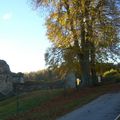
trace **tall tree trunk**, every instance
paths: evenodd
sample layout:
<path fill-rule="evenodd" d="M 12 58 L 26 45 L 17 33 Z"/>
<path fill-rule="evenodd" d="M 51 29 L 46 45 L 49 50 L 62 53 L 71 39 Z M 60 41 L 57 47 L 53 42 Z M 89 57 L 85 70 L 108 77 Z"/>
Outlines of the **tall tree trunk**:
<path fill-rule="evenodd" d="M 97 83 L 97 78 L 95 66 L 95 47 L 94 43 L 91 43 L 91 54 L 90 52 L 91 56 L 90 55 L 91 59 L 91 77 L 93 85 L 96 85 Z"/>
<path fill-rule="evenodd" d="M 82 82 L 81 86 L 89 86 L 90 84 L 90 72 L 89 57 L 89 47 L 86 45 L 88 45 L 86 40 L 85 33 L 85 29 L 84 22 L 81 26 L 81 52 L 82 52 L 79 56 L 79 60 L 81 68 L 81 76 Z"/>
<path fill-rule="evenodd" d="M 74 30 L 74 23 L 73 19 L 71 19 L 70 24 L 71 30 L 73 34 L 74 42 L 74 46 L 76 50 L 76 54 L 78 57 L 81 68 L 81 78 L 82 82 L 81 86 L 89 86 L 90 84 L 90 67 L 89 62 L 90 64 L 89 59 L 89 50 L 87 45 L 88 45 L 86 41 L 85 30 L 85 26 L 84 19 L 82 20 L 81 25 L 81 47 L 79 44 L 79 40 L 78 42 L 79 38 L 78 40 L 77 35 L 75 28 Z M 72 18 L 70 16 L 70 11 L 68 2 L 66 2 L 64 3 L 67 11 L 68 18 Z"/>
<path fill-rule="evenodd" d="M 81 77 L 82 81 L 81 85 L 82 87 L 89 86 L 91 84 L 90 79 L 90 73 L 89 60 L 89 53 L 87 53 L 83 55 L 83 58 L 82 56 L 80 60 L 81 72 Z"/>
<path fill-rule="evenodd" d="M 78 43 L 78 41 L 75 41 L 75 45 L 74 43 L 75 47 L 75 50 L 77 47 L 76 54 L 77 54 L 80 65 L 81 73 L 81 78 L 82 84 L 81 82 L 81 87 L 83 87 L 91 85 L 90 74 L 90 66 L 89 57 L 89 53 L 88 49 L 85 49 L 85 51 L 81 53 Z"/>

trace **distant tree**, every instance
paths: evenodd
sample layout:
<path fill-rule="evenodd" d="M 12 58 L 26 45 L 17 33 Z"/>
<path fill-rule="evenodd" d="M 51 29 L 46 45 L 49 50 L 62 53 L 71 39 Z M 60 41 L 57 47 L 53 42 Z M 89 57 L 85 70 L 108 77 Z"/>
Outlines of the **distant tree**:
<path fill-rule="evenodd" d="M 40 70 L 35 72 L 25 73 L 24 75 L 25 81 L 43 81 L 41 82 L 50 81 L 55 81 L 59 80 L 59 76 L 57 74 L 54 70 L 47 68 L 49 69 Z"/>

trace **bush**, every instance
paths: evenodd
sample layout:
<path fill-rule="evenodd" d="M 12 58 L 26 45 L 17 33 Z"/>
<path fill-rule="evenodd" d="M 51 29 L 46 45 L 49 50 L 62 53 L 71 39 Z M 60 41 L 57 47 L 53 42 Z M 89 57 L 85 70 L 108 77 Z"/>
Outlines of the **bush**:
<path fill-rule="evenodd" d="M 120 82 L 120 73 L 118 73 L 114 75 L 115 82 Z"/>
<path fill-rule="evenodd" d="M 110 71 L 106 71 L 103 75 L 104 81 L 105 82 L 113 83 L 120 82 L 120 74 L 117 70 L 111 69 Z"/>
<path fill-rule="evenodd" d="M 117 70 L 111 69 L 110 71 L 106 71 L 103 75 L 103 77 L 109 77 L 114 75 L 118 73 Z"/>

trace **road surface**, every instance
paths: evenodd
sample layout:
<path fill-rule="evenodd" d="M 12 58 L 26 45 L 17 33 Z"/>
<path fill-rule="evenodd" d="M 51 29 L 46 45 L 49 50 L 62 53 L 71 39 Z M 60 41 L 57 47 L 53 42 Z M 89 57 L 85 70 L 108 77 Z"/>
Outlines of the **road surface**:
<path fill-rule="evenodd" d="M 115 120 L 115 119 L 120 113 L 120 92 L 116 93 L 106 94 L 89 103 L 86 105 L 85 105 L 82 107 L 73 111 L 74 112 L 69 113 L 62 117 L 57 119 L 58 120 Z"/>

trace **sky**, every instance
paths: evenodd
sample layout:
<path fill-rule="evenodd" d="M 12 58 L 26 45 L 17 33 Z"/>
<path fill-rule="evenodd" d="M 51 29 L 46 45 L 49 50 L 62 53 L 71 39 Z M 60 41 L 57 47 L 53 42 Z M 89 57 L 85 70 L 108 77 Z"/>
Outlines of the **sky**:
<path fill-rule="evenodd" d="M 45 15 L 39 11 L 33 9 L 33 7 L 30 3 L 30 0 L 0 0 L 0 59 L 5 60 L 9 65 L 12 72 L 28 72 L 37 71 L 45 68 L 46 67 L 45 65 L 44 54 L 46 50 L 50 45 L 50 43 L 47 38 L 46 33 L 46 28 L 44 24 L 45 22 Z"/>

